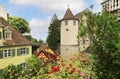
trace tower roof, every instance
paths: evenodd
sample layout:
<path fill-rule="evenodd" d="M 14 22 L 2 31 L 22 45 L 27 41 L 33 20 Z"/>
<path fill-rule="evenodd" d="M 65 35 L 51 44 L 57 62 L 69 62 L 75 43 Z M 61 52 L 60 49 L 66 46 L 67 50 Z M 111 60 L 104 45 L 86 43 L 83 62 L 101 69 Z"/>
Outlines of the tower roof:
<path fill-rule="evenodd" d="M 63 18 L 63 20 L 76 19 L 73 15 L 70 9 L 71 8 L 68 8 Z"/>

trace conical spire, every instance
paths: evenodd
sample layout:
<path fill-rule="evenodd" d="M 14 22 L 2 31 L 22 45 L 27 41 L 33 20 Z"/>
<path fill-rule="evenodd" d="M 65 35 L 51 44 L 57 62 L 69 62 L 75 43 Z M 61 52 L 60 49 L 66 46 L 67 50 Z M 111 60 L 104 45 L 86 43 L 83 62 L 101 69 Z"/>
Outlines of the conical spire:
<path fill-rule="evenodd" d="M 69 7 L 68 8 L 63 18 L 64 19 L 68 19 L 66 20 L 70 19 L 74 19 L 74 17 Z"/>

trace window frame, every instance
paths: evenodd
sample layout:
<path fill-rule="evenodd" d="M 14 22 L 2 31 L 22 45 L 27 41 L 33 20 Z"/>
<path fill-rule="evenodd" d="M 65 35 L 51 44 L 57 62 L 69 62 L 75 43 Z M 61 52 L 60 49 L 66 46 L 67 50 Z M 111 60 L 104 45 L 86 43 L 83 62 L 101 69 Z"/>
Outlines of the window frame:
<path fill-rule="evenodd" d="M 7 58 L 12 57 L 12 49 L 7 49 L 3 50 L 3 58 Z"/>
<path fill-rule="evenodd" d="M 68 20 L 65 20 L 65 25 L 68 25 Z"/>
<path fill-rule="evenodd" d="M 3 38 L 7 39 L 11 39 L 11 31 L 9 30 L 5 30 L 4 36 L 6 36 Z"/>
<path fill-rule="evenodd" d="M 27 51 L 26 52 L 26 48 L 20 48 L 19 53 L 21 55 L 26 55 Z"/>
<path fill-rule="evenodd" d="M 76 25 L 76 21 L 74 19 L 73 23 L 74 27 Z"/>

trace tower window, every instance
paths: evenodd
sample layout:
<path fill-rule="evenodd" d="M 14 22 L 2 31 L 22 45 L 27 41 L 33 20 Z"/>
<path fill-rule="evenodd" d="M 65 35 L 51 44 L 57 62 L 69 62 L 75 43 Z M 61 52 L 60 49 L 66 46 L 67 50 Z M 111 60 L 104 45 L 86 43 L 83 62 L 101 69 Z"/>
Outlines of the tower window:
<path fill-rule="evenodd" d="M 65 24 L 66 25 L 68 25 L 68 21 L 66 19 Z"/>
<path fill-rule="evenodd" d="M 73 21 L 73 25 L 76 25 L 76 21 Z"/>

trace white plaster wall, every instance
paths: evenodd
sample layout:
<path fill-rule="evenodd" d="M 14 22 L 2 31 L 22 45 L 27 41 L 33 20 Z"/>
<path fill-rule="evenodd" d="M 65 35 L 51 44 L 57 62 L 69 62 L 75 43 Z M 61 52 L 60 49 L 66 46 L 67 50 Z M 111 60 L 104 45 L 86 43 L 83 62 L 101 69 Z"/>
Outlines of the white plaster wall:
<path fill-rule="evenodd" d="M 63 60 L 69 61 L 70 59 L 70 58 L 74 57 L 74 56 L 79 54 L 78 51 L 78 46 L 74 46 L 70 45 L 72 46 L 68 45 L 69 46 L 65 45 L 61 45 L 63 46 L 60 46 L 61 50 L 61 56 Z"/>
<path fill-rule="evenodd" d="M 7 12 L 1 4 L 0 5 L 0 17 L 3 17 L 6 21 L 7 19 Z"/>
<path fill-rule="evenodd" d="M 78 22 L 76 19 L 76 25 L 73 25 L 73 21 L 75 20 L 68 20 L 68 25 L 65 25 L 65 21 L 62 21 L 61 24 L 61 45 L 78 45 L 77 39 L 78 31 Z M 68 29 L 68 31 L 65 30 Z"/>

